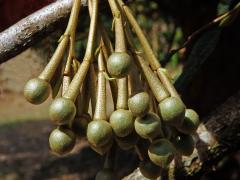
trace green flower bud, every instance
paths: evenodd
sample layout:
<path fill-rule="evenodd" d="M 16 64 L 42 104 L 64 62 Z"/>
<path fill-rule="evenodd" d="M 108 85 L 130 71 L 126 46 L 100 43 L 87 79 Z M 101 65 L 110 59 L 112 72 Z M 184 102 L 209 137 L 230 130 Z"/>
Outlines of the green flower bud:
<path fill-rule="evenodd" d="M 142 137 L 143 138 L 148 139 L 152 139 L 160 135 L 162 135 L 161 124 L 160 118 L 159 118 L 157 114 L 150 112 L 151 113 L 147 113 L 144 117 L 137 117 L 134 124 L 135 125 L 135 129 L 138 135 Z"/>
<path fill-rule="evenodd" d="M 49 145 L 52 151 L 57 154 L 62 155 L 67 153 L 71 151 L 73 148 L 75 144 L 75 138 L 76 140 L 74 133 L 70 130 L 66 128 L 60 128 L 54 129 L 51 133 L 49 137 Z"/>
<path fill-rule="evenodd" d="M 149 157 L 152 162 L 157 165 L 163 168 L 167 168 L 171 161 L 173 160 L 174 156 L 174 148 L 171 142 L 166 139 L 161 139 L 154 141 L 150 146 L 148 152 Z"/>
<path fill-rule="evenodd" d="M 116 136 L 123 137 L 124 137 L 130 134 L 134 129 L 134 123 L 132 113 L 130 111 L 122 109 L 118 109 L 111 114 L 110 119 L 110 123 Z"/>
<path fill-rule="evenodd" d="M 150 105 L 150 99 L 148 93 L 144 92 L 140 92 L 142 93 L 139 93 L 135 95 L 130 98 L 129 97 L 128 104 L 129 109 L 132 113 L 134 117 L 138 116 L 142 117 L 142 116 L 146 115 L 147 111 L 148 112 Z"/>
<path fill-rule="evenodd" d="M 90 144 L 97 147 L 106 145 L 106 144 L 110 142 L 110 141 L 113 137 L 112 128 L 110 124 L 107 121 L 103 120 L 94 120 L 89 123 L 87 129 L 87 138 Z"/>
<path fill-rule="evenodd" d="M 74 103 L 69 99 L 67 99 L 62 97 L 54 100 L 50 106 L 49 111 L 49 115 L 52 122 L 58 125 L 68 124 L 69 123 L 74 119 L 76 112 L 76 107 Z"/>
<path fill-rule="evenodd" d="M 44 102 L 49 96 L 51 89 L 51 88 L 50 84 L 46 81 L 38 78 L 35 78 L 28 81 L 24 88 L 24 95 L 27 100 L 28 101 L 33 104 L 40 104 Z"/>
<path fill-rule="evenodd" d="M 129 72 L 131 68 L 131 58 L 127 53 L 123 52 L 114 52 L 109 58 L 107 62 L 107 69 L 111 76 L 115 78 L 122 78 L 126 76 Z"/>
<path fill-rule="evenodd" d="M 182 124 L 180 125 L 182 126 L 177 127 L 178 130 L 183 133 L 188 134 L 194 134 L 196 131 L 200 123 L 199 117 L 197 113 L 193 110 L 191 109 L 187 109 L 185 113 L 185 116 Z"/>
<path fill-rule="evenodd" d="M 165 99 L 161 102 L 160 102 L 158 107 L 159 109 L 159 111 L 163 120 L 164 121 L 169 124 L 176 126 L 177 126 L 181 125 L 184 118 L 185 112 L 185 106 L 182 101 L 178 98 L 174 97 L 170 97 Z"/>

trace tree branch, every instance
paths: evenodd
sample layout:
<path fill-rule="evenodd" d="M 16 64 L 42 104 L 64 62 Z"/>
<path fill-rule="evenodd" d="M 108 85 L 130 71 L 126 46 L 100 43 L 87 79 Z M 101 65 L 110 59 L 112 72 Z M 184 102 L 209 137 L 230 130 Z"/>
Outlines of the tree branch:
<path fill-rule="evenodd" d="M 72 0 L 59 0 L 37 11 L 10 27 L 4 31 L 0 33 L 0 64 L 6 61 L 10 58 L 15 56 L 23 51 L 35 43 L 43 37 L 48 33 L 54 32 L 59 25 L 61 25 L 69 14 L 71 10 L 72 4 Z M 83 0 L 81 4 L 86 5 L 86 0 Z"/>
<path fill-rule="evenodd" d="M 217 108 L 217 110 L 210 114 L 210 116 L 205 118 L 203 121 L 207 123 L 201 124 L 197 131 L 195 138 L 196 142 L 196 148 L 193 153 L 190 157 L 178 157 L 172 162 L 168 171 L 165 175 L 165 177 L 167 173 L 169 176 L 181 179 L 183 176 L 194 177 L 203 173 L 210 170 L 211 172 L 211 167 L 219 160 L 223 158 L 223 156 L 229 153 L 233 152 L 239 148 L 240 142 L 240 90 L 238 93 L 230 98 L 222 105 Z M 138 168 L 133 173 L 128 176 L 124 178 L 125 180 L 132 179 L 139 180 L 143 178 Z"/>

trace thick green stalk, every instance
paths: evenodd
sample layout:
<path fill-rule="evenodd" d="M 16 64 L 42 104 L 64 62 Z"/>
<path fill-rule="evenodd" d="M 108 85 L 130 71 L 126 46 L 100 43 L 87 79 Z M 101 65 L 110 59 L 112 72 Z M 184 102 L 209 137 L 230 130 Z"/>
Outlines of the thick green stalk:
<path fill-rule="evenodd" d="M 43 80 L 49 81 L 51 80 L 59 65 L 61 61 L 69 43 L 70 37 L 73 37 L 71 41 L 74 41 L 75 34 L 77 23 L 78 17 L 80 10 L 81 4 L 81 0 L 75 0 L 73 6 L 68 24 L 65 32 L 61 39 L 61 40 L 56 50 L 51 59 L 45 68 L 39 76 L 40 79 L 45 79 Z"/>
<path fill-rule="evenodd" d="M 97 83 L 96 73 L 94 68 L 94 64 L 92 63 L 90 66 L 90 79 L 88 83 L 88 87 L 90 88 L 87 90 L 91 92 L 89 92 L 90 94 L 91 100 L 92 114 L 94 114 L 96 106 L 96 81 Z"/>
<path fill-rule="evenodd" d="M 62 86 L 62 95 L 66 92 L 71 82 L 71 77 L 69 76 L 65 76 L 63 77 Z"/>
<path fill-rule="evenodd" d="M 136 54 L 135 50 L 135 46 L 133 42 L 133 38 L 128 26 L 126 26 L 126 36 L 130 47 L 134 54 L 134 57 L 138 64 L 141 68 L 143 74 L 144 74 L 146 81 L 147 79 L 148 84 L 152 91 L 154 95 L 158 102 L 159 102 L 168 97 L 169 97 L 169 93 L 167 91 L 164 87 L 163 85 L 156 75 L 148 65 L 143 59 L 141 56 Z"/>
<path fill-rule="evenodd" d="M 98 69 L 99 67 L 98 78 L 97 93 L 96 100 L 96 104 L 94 116 L 94 120 L 105 120 L 107 119 L 106 112 L 106 80 L 104 74 L 105 70 L 103 56 L 102 51 L 100 50 L 98 58 Z"/>
<path fill-rule="evenodd" d="M 127 51 L 126 46 L 124 29 L 121 12 L 120 11 L 118 6 L 115 0 L 108 0 L 114 18 L 115 36 L 115 52 L 125 52 Z M 117 104 L 116 108 L 119 109 L 127 109 L 128 107 L 128 80 L 126 76 L 125 78 L 119 79 L 118 82 L 118 91 Z"/>
<path fill-rule="evenodd" d="M 103 43 L 106 48 L 108 56 L 112 53 L 114 52 L 113 46 L 111 41 L 105 29 L 103 29 L 105 28 L 100 25 L 102 24 L 99 24 L 99 26 L 102 38 Z"/>
<path fill-rule="evenodd" d="M 116 108 L 117 99 L 118 89 L 116 80 L 113 80 L 109 81 L 111 91 L 114 107 L 115 110 Z M 110 55 L 110 53 L 114 52 L 112 51 L 107 50 L 111 48 L 109 47 L 107 47 L 103 41 L 103 39 L 101 43 L 102 43 L 101 47 L 102 45 L 103 56 L 104 54 L 105 65 L 107 62 L 107 60 Z M 106 72 L 109 77 L 109 74 L 106 70 Z"/>
<path fill-rule="evenodd" d="M 159 78 L 170 94 L 171 96 L 180 98 L 179 95 L 171 82 L 164 72 L 162 71 L 160 62 L 158 60 L 154 54 L 154 53 L 147 39 L 139 25 L 133 15 L 130 9 L 127 5 L 124 4 L 122 0 L 117 0 L 118 2 L 124 10 L 126 16 L 128 20 L 135 32 L 143 48 L 146 58 L 148 61 L 151 67 L 154 71 L 157 71 L 157 74 Z"/>
<path fill-rule="evenodd" d="M 67 35 L 71 35 L 75 32 L 77 27 L 78 19 L 79 14 L 81 5 L 81 0 L 74 0 L 73 8 L 71 12 L 68 25 L 66 30 L 64 34 Z"/>
<path fill-rule="evenodd" d="M 74 76 L 78 69 L 80 65 L 79 61 L 75 60 L 73 60 L 73 62 L 71 66 L 70 65 L 69 73 L 66 72 L 67 68 L 68 67 L 65 67 L 64 74 L 63 73 L 62 88 L 62 95 L 66 92 L 71 82 L 73 76 Z"/>
<path fill-rule="evenodd" d="M 117 104 L 116 108 L 119 109 L 128 109 L 128 83 L 127 77 L 123 78 L 118 80 L 118 91 Z"/>
<path fill-rule="evenodd" d="M 78 22 L 78 18 L 81 4 L 81 1 L 79 0 L 75 0 L 74 4 L 75 3 L 77 4 L 75 8 L 74 6 L 72 13 L 71 11 L 70 19 L 69 21 L 71 22 L 69 26 L 67 28 L 64 34 L 70 36 L 70 44 L 68 57 L 64 74 L 68 75 L 71 71 L 71 68 L 72 62 L 75 57 L 75 50 L 76 32 Z"/>
<path fill-rule="evenodd" d="M 59 44 L 52 57 L 47 65 L 39 76 L 40 79 L 43 79 L 49 82 L 52 78 L 58 67 L 61 62 L 61 61 L 66 50 L 69 42 L 69 37 L 65 35 Z"/>
<path fill-rule="evenodd" d="M 91 95 L 89 90 L 90 74 L 90 70 L 87 75 L 85 81 L 84 79 L 83 87 L 82 85 L 80 96 L 81 96 L 80 101 L 81 99 L 78 110 L 78 115 L 81 115 L 85 113 L 88 113 L 90 98 Z"/>
<path fill-rule="evenodd" d="M 149 62 L 151 66 L 154 71 L 161 67 L 160 63 L 159 62 L 155 56 L 147 39 L 139 25 L 133 15 L 130 9 L 127 5 L 124 4 L 122 0 L 118 0 L 119 3 L 123 9 L 128 20 L 131 25 L 135 31 L 136 35 L 137 35 L 140 42 L 142 46 L 145 53 L 147 59 L 150 60 Z"/>
<path fill-rule="evenodd" d="M 110 6 L 114 19 L 115 35 L 115 52 L 126 52 L 126 46 L 125 37 L 124 28 L 123 24 L 122 17 L 121 13 L 115 0 L 108 0 Z"/>
<path fill-rule="evenodd" d="M 163 72 L 167 69 L 159 68 L 157 70 L 157 74 L 159 78 L 168 91 L 172 97 L 176 97 L 180 99 L 181 101 L 181 99 L 178 93 L 175 88 L 166 74 L 168 72 Z"/>
<path fill-rule="evenodd" d="M 143 59 L 143 58 L 138 55 L 135 56 L 135 57 L 139 64 L 144 74 L 149 86 L 151 89 L 154 95 L 158 102 L 160 102 L 164 99 L 170 96 L 156 75 L 146 63 Z"/>
<path fill-rule="evenodd" d="M 83 61 L 80 67 L 74 77 L 68 89 L 64 95 L 63 96 L 72 100 L 75 101 L 78 94 L 79 94 L 79 90 L 85 78 L 88 71 L 94 55 L 94 43 L 96 38 L 96 34 L 98 10 L 98 0 L 93 0 L 93 5 L 92 16 L 90 26 L 89 34 L 88 38 L 87 47 Z"/>
<path fill-rule="evenodd" d="M 86 52 L 84 57 L 83 60 L 90 61 L 91 61 L 94 55 L 94 47 L 93 49 L 95 42 L 96 38 L 96 34 L 98 19 L 98 4 L 99 0 L 92 0 L 93 3 L 91 4 L 93 5 L 92 10 L 91 22 L 90 27 L 87 45 Z"/>
<path fill-rule="evenodd" d="M 105 63 L 106 65 L 107 61 L 108 57 L 112 54 L 114 50 L 111 42 L 106 31 L 103 26 L 102 26 L 100 22 L 98 22 L 98 32 L 97 30 L 98 36 L 101 36 L 101 46 L 103 53 Z M 117 85 L 116 80 L 113 80 L 109 81 L 110 86 L 113 100 L 115 106 L 117 101 Z M 92 0 L 89 0 L 88 3 L 88 7 L 90 16 L 91 18 L 92 10 Z M 109 74 L 106 70 L 106 72 L 108 75 L 109 77 Z M 94 109 L 96 108 L 92 108 L 94 113 Z M 115 109 L 115 107 L 113 108 Z"/>
<path fill-rule="evenodd" d="M 81 99 L 82 113 L 88 113 L 91 96 L 91 94 L 89 90 L 90 86 L 89 84 L 91 78 L 90 71 L 88 75 L 87 74 L 86 82 L 86 86 L 85 84 L 83 89 L 82 87 Z"/>

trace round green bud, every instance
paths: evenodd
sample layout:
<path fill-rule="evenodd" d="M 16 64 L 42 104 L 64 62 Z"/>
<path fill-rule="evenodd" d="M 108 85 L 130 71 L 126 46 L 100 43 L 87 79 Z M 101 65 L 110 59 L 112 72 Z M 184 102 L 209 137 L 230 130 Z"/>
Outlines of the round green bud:
<path fill-rule="evenodd" d="M 90 144 L 97 147 L 103 146 L 107 144 L 113 137 L 112 128 L 110 124 L 107 121 L 103 120 L 94 120 L 89 123 L 87 129 L 87 138 Z"/>
<path fill-rule="evenodd" d="M 126 76 L 129 72 L 131 68 L 131 65 L 132 61 L 130 56 L 125 52 L 113 52 L 108 59 L 107 64 L 107 69 L 110 75 L 115 78 L 122 78 Z"/>
<path fill-rule="evenodd" d="M 196 131 L 200 123 L 199 117 L 197 113 L 194 110 L 190 109 L 186 109 L 185 116 L 182 124 L 180 125 L 182 126 L 177 127 L 179 131 L 185 134 L 194 134 Z"/>
<path fill-rule="evenodd" d="M 150 98 L 148 94 L 149 93 L 144 92 L 140 92 L 142 93 L 139 93 L 135 95 L 130 98 L 129 97 L 128 104 L 129 109 L 132 113 L 134 117 L 138 116 L 143 117 L 141 116 L 147 115 L 145 114 L 149 111 L 150 103 Z"/>
<path fill-rule="evenodd" d="M 113 172 L 113 170 L 106 168 L 103 169 L 97 173 L 97 176 L 96 174 L 95 180 L 116 180 L 117 178 L 116 174 Z"/>
<path fill-rule="evenodd" d="M 24 88 L 24 95 L 27 100 L 28 101 L 33 104 L 40 104 L 44 102 L 49 96 L 51 89 L 51 88 L 50 84 L 46 81 L 38 78 L 34 78 L 34 79 L 29 80 L 26 84 Z"/>
<path fill-rule="evenodd" d="M 174 156 L 174 148 L 171 142 L 166 139 L 160 139 L 155 141 L 150 145 L 150 146 L 148 150 L 148 154 L 151 161 L 155 164 L 163 168 L 167 168 L 171 161 L 173 160 Z"/>
<path fill-rule="evenodd" d="M 170 97 L 163 100 L 163 101 L 159 103 L 158 107 L 159 109 L 159 111 L 164 122 L 165 122 L 172 125 L 177 126 L 181 125 L 184 118 L 185 112 L 185 106 L 182 101 L 178 98 L 174 97 Z"/>
<path fill-rule="evenodd" d="M 158 115 L 154 113 L 150 112 L 143 117 L 137 117 L 134 124 L 135 128 L 136 131 L 138 135 L 145 139 L 153 139 L 158 136 L 161 135 L 162 135 L 161 125 L 161 121 Z"/>
<path fill-rule="evenodd" d="M 49 116 L 52 122 L 58 125 L 61 125 L 70 123 L 74 118 L 76 114 L 76 107 L 73 101 L 69 99 L 62 97 L 54 100 L 51 104 L 49 110 Z"/>
<path fill-rule="evenodd" d="M 62 127 L 55 129 L 51 132 L 51 133 L 49 137 L 49 145 L 52 151 L 57 154 L 60 155 L 66 154 L 66 153 L 70 152 L 73 148 L 75 144 L 75 138 L 76 140 L 74 133 L 70 130 L 66 128 L 60 128 Z"/>
<path fill-rule="evenodd" d="M 86 135 L 87 127 L 89 122 L 91 121 L 91 116 L 87 113 L 80 115 L 79 117 L 75 117 L 74 121 L 73 119 L 72 129 L 74 132 L 79 138 L 87 136 Z"/>
<path fill-rule="evenodd" d="M 188 135 L 182 134 L 172 139 L 173 144 L 175 148 L 181 155 L 190 156 L 193 152 L 195 144 L 193 139 L 191 135 Z"/>
<path fill-rule="evenodd" d="M 115 137 L 115 139 L 119 147 L 123 150 L 129 150 L 133 148 L 137 143 L 139 139 L 139 137 L 134 130 L 132 133 L 125 137 Z"/>
<path fill-rule="evenodd" d="M 131 112 L 127 110 L 122 109 L 118 109 L 111 114 L 110 119 L 110 123 L 114 132 L 116 136 L 123 137 L 124 137 L 130 134 L 134 129 L 134 125 L 133 116 Z"/>
<path fill-rule="evenodd" d="M 153 163 L 149 160 L 144 161 L 140 162 L 139 168 L 142 175 L 147 178 L 150 179 L 155 179 L 159 177 L 161 173 L 161 168 Z"/>

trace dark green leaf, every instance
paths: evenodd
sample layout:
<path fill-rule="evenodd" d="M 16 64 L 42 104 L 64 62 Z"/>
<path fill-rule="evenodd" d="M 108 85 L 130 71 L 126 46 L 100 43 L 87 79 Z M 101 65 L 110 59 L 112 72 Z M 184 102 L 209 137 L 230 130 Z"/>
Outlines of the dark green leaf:
<path fill-rule="evenodd" d="M 196 42 L 193 47 L 191 52 L 190 52 L 188 60 L 184 68 L 184 70 L 182 74 L 177 80 L 175 84 L 176 87 L 180 92 L 185 89 L 190 82 L 191 82 L 194 77 L 199 71 L 204 62 L 205 62 L 214 50 L 218 42 L 221 33 L 221 29 L 219 28 L 215 28 L 217 29 L 210 30 L 204 33 Z"/>

